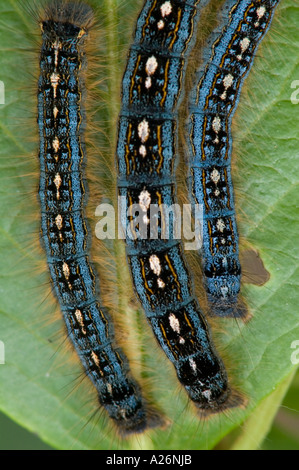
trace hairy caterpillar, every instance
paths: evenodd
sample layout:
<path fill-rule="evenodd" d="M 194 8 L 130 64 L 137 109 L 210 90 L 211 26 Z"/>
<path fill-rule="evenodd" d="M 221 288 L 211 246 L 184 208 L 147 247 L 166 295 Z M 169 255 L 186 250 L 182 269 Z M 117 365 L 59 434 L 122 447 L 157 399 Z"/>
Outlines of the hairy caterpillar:
<path fill-rule="evenodd" d="M 172 207 L 176 200 L 175 169 L 177 113 L 186 59 L 190 50 L 197 19 L 196 10 L 206 3 L 197 0 L 192 2 L 155 0 L 146 2 L 138 18 L 134 41 L 130 51 L 126 70 L 123 78 L 122 107 L 120 114 L 117 153 L 119 194 L 123 201 L 122 222 L 126 237 L 126 251 L 136 291 L 157 339 L 164 351 L 175 367 L 179 380 L 185 387 L 191 399 L 203 413 L 212 413 L 239 403 L 238 398 L 231 392 L 224 366 L 211 341 L 209 329 L 194 295 L 191 276 L 184 257 L 181 242 L 175 238 L 173 216 L 166 220 L 166 212 L 161 206 Z M 160 208 L 155 217 L 156 228 L 150 222 L 152 207 Z M 164 228 L 170 237 L 164 238 Z"/>
<path fill-rule="evenodd" d="M 112 323 L 100 301 L 97 274 L 90 260 L 89 249 L 90 243 L 87 223 L 84 212 L 86 201 L 86 181 L 85 177 L 86 153 L 84 138 L 85 117 L 84 112 L 84 101 L 85 89 L 83 71 L 86 64 L 84 45 L 93 21 L 93 13 L 89 6 L 80 2 L 64 2 L 54 0 L 45 7 L 43 17 L 40 21 L 43 40 L 40 57 L 40 75 L 38 85 L 38 121 L 40 141 L 40 178 L 39 195 L 41 207 L 41 232 L 55 293 L 58 299 L 70 337 L 87 374 L 96 388 L 99 400 L 122 433 L 141 432 L 149 426 L 157 424 L 159 420 L 150 416 L 138 386 L 130 376 L 127 361 L 122 351 L 114 344 Z"/>
<path fill-rule="evenodd" d="M 241 317 L 246 318 L 248 313 L 246 307 L 238 297 L 240 289 L 241 273 L 238 244 L 239 240 L 236 221 L 231 170 L 232 138 L 231 133 L 231 120 L 238 104 L 243 82 L 250 70 L 259 44 L 269 27 L 279 0 L 241 0 L 237 2 L 229 0 L 225 2 L 221 15 L 223 20 L 219 31 L 212 34 L 203 53 L 204 59 L 198 74 L 198 83 L 191 94 L 189 105 L 190 116 L 188 120 L 189 164 L 189 186 L 190 198 L 193 205 L 203 204 L 203 240 L 201 251 L 204 281 L 211 310 L 215 315 Z"/>

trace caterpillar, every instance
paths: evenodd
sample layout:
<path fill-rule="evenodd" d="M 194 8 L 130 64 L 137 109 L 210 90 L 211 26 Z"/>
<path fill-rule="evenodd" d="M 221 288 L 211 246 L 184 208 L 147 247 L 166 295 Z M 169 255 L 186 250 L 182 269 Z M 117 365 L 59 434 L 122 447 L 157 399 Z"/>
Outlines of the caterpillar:
<path fill-rule="evenodd" d="M 86 94 L 84 74 L 87 64 L 85 45 L 94 22 L 93 10 L 86 3 L 54 0 L 47 4 L 39 20 L 42 36 L 42 44 L 40 54 L 40 74 L 38 82 L 38 122 L 40 145 L 39 150 L 40 172 L 39 195 L 41 211 L 41 238 L 46 254 L 54 292 L 59 302 L 69 336 L 88 376 L 96 388 L 99 402 L 106 410 L 121 434 L 142 432 L 149 427 L 158 425 L 160 420 L 155 412 L 148 407 L 143 398 L 139 387 L 131 377 L 127 360 L 122 351 L 115 343 L 113 327 L 109 316 L 100 299 L 98 276 L 90 259 L 90 235 L 85 213 L 87 186 L 85 172 L 87 161 L 84 135 L 85 123 L 84 98 Z"/>
<path fill-rule="evenodd" d="M 122 105 L 119 118 L 117 150 L 118 192 L 121 202 L 121 221 L 126 243 L 126 252 L 135 290 L 158 342 L 174 366 L 179 380 L 203 416 L 241 403 L 238 396 L 230 388 L 225 368 L 214 347 L 208 325 L 201 311 L 193 290 L 191 275 L 185 259 L 181 241 L 175 237 L 175 217 L 171 213 L 167 221 L 165 208 L 171 208 L 176 202 L 175 167 L 176 163 L 177 115 L 187 58 L 195 39 L 193 33 L 199 16 L 197 10 L 206 5 L 205 1 L 195 0 L 187 2 L 178 0 L 147 0 L 138 18 L 134 40 L 130 50 L 122 84 Z M 151 216 L 152 208 L 157 208 L 156 214 Z"/>
<path fill-rule="evenodd" d="M 245 0 L 235 1 L 227 0 L 221 13 L 222 21 L 220 31 L 212 34 L 203 53 L 203 64 L 199 69 L 195 87 L 190 94 L 189 103 L 189 116 L 187 126 L 189 153 L 188 165 L 189 192 L 192 205 L 202 204 L 203 211 L 202 228 L 202 246 L 200 250 L 204 281 L 211 313 L 218 316 L 248 318 L 247 308 L 239 297 L 241 278 L 241 267 L 239 259 L 239 239 L 236 220 L 233 188 L 231 172 L 232 138 L 231 125 L 233 115 L 237 107 L 243 83 L 250 70 L 259 44 L 269 27 L 279 0 Z"/>

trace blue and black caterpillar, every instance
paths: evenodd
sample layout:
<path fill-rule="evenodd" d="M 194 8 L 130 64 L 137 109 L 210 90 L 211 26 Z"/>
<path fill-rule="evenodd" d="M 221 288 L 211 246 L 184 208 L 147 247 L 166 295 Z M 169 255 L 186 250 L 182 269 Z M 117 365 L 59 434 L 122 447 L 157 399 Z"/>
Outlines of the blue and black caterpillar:
<path fill-rule="evenodd" d="M 211 340 L 210 332 L 193 291 L 192 280 L 183 252 L 182 243 L 175 236 L 175 218 L 171 214 L 167 219 L 166 209 L 176 203 L 175 173 L 177 136 L 177 113 L 184 77 L 186 60 L 194 40 L 193 32 L 199 16 L 197 9 L 205 5 L 206 1 L 194 0 L 187 2 L 179 0 L 147 0 L 139 16 L 134 40 L 130 50 L 122 85 L 122 107 L 120 112 L 117 150 L 118 192 L 123 201 L 121 219 L 126 238 L 126 251 L 135 289 L 150 324 L 159 343 L 174 366 L 178 377 L 191 399 L 203 414 L 213 413 L 240 403 L 239 398 L 231 391 L 224 366 Z M 159 209 L 153 218 L 151 212 L 153 208 Z M 168 229 L 168 237 L 164 236 Z"/>
<path fill-rule="evenodd" d="M 111 321 L 100 300 L 97 275 L 90 259 L 90 238 L 85 213 L 87 184 L 85 175 L 86 153 L 84 134 L 85 119 L 84 108 L 85 85 L 84 80 L 84 70 L 86 66 L 86 56 L 85 45 L 93 20 L 93 13 L 90 7 L 80 2 L 62 2 L 57 0 L 48 4 L 39 18 L 42 35 L 42 43 L 40 55 L 40 74 L 38 82 L 38 122 L 40 141 L 39 157 L 40 165 L 40 175 L 39 194 L 41 209 L 41 235 L 46 254 L 54 291 L 58 299 L 64 318 L 69 336 L 89 377 L 97 390 L 99 402 L 105 409 L 122 434 L 140 432 L 148 427 L 159 425 L 160 421 L 155 412 L 149 410 L 142 397 L 138 386 L 130 375 L 127 360 L 121 350 L 116 346 Z"/>
<path fill-rule="evenodd" d="M 246 307 L 239 297 L 241 277 L 241 267 L 239 259 L 239 240 L 236 221 L 234 198 L 231 174 L 232 139 L 231 122 L 238 103 L 243 82 L 250 70 L 258 46 L 268 29 L 279 0 L 242 0 L 238 1 L 227 0 L 223 6 L 220 30 L 212 34 L 203 53 L 203 64 L 198 72 L 197 84 L 192 93 L 189 103 L 190 117 L 188 121 L 189 149 L 189 166 L 190 196 L 193 207 L 201 203 L 203 210 L 202 244 L 201 251 L 204 281 L 211 312 L 219 316 L 229 316 L 246 318 L 248 314 Z"/>

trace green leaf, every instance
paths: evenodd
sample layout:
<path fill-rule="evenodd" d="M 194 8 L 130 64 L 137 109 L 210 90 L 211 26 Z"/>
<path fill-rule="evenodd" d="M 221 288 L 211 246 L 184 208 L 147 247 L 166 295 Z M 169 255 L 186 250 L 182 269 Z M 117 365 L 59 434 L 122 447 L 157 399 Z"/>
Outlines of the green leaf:
<path fill-rule="evenodd" d="M 298 369 L 292 384 L 285 397 L 279 411 L 276 416 L 271 430 L 263 444 L 263 449 L 268 450 L 298 450 L 299 446 L 298 425 L 299 421 L 298 414 L 298 404 L 299 382 L 299 372 Z"/>
<path fill-rule="evenodd" d="M 118 241 L 104 247 L 93 236 L 94 256 L 104 251 L 112 258 L 108 277 L 112 276 L 106 297 L 115 311 L 121 311 L 122 342 L 131 360 L 132 369 L 169 421 L 167 429 L 154 430 L 143 436 L 122 441 L 111 427 L 103 412 L 98 410 L 95 394 L 67 340 L 59 310 L 51 292 L 44 254 L 39 246 L 39 208 L 37 200 L 38 175 L 36 113 L 36 78 L 38 74 L 37 55 L 29 51 L 35 48 L 39 37 L 38 27 L 18 2 L 11 0 L 0 5 L 0 29 L 1 79 L 5 87 L 5 104 L 0 105 L 1 172 L 0 177 L 0 251 L 1 255 L 0 276 L 1 301 L 0 318 L 0 338 L 5 348 L 5 364 L 0 364 L 0 409 L 19 424 L 39 435 L 42 440 L 59 449 L 213 449 L 226 435 L 226 449 L 239 446 L 229 433 L 237 431 L 241 443 L 243 423 L 254 423 L 255 440 L 260 446 L 266 431 L 259 418 L 261 410 L 272 419 L 273 410 L 265 413 L 264 403 L 272 403 L 278 408 L 287 379 L 297 367 L 291 360 L 293 342 L 299 339 L 298 308 L 298 207 L 299 149 L 298 118 L 299 105 L 292 103 L 291 96 L 295 97 L 295 81 L 299 79 L 299 7 L 291 0 L 281 0 L 270 30 L 259 49 L 254 66 L 244 86 L 238 111 L 234 118 L 234 157 L 233 176 L 236 189 L 237 210 L 242 250 L 250 246 L 257 250 L 270 274 L 270 279 L 264 286 L 244 285 L 242 289 L 254 318 L 247 324 L 226 320 L 213 320 L 213 334 L 233 380 L 249 401 L 246 409 L 237 409 L 203 423 L 199 421 L 195 411 L 176 379 L 175 372 L 157 345 L 142 313 L 136 310 L 122 243 Z M 130 40 L 141 2 L 113 0 L 93 1 L 98 8 L 100 20 L 99 49 L 99 93 L 103 100 L 97 105 L 95 121 L 102 131 L 94 138 L 101 151 L 93 159 L 98 180 L 95 185 L 102 198 L 115 201 L 116 181 L 114 165 L 116 122 L 120 104 L 120 84 Z M 93 209 L 101 202 L 92 191 L 89 201 L 92 227 L 96 222 Z M 245 441 L 239 447 L 255 447 Z"/>
<path fill-rule="evenodd" d="M 230 448 L 230 450 L 254 450 L 259 448 L 270 429 L 274 418 L 281 403 L 294 377 L 294 372 L 293 372 L 283 381 L 282 381 L 274 392 L 261 402 L 251 417 L 249 417 L 243 426 L 243 430 Z"/>

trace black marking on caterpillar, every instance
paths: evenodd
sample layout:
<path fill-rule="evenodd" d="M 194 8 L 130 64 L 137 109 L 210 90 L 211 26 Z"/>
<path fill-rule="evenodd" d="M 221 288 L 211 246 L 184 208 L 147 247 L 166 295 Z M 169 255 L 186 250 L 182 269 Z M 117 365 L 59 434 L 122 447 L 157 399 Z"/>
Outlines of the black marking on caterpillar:
<path fill-rule="evenodd" d="M 232 117 L 238 104 L 242 85 L 251 68 L 256 51 L 260 42 L 269 28 L 274 12 L 279 0 L 244 0 L 236 1 L 229 0 L 223 5 L 221 31 L 213 33 L 203 54 L 203 64 L 198 73 L 198 82 L 190 96 L 190 117 L 188 121 L 189 149 L 189 189 L 192 205 L 203 204 L 203 241 L 201 251 L 204 280 L 211 312 L 219 316 L 248 317 L 247 308 L 239 298 L 241 275 L 241 267 L 239 259 L 238 234 L 236 221 L 233 188 L 231 174 L 231 164 L 232 144 L 231 125 Z"/>
<path fill-rule="evenodd" d="M 183 254 L 182 244 L 174 237 L 174 218 L 165 221 L 163 210 L 157 214 L 157 239 L 141 236 L 142 229 L 149 231 L 150 206 L 155 205 L 169 207 L 176 202 L 175 170 L 177 114 L 185 68 L 185 63 L 193 42 L 193 32 L 197 19 L 197 7 L 205 5 L 206 1 L 154 0 L 146 1 L 138 19 L 134 41 L 130 51 L 126 69 L 123 79 L 122 106 L 119 121 L 117 156 L 119 194 L 125 202 L 121 217 L 123 229 L 126 235 L 126 250 L 136 292 L 156 337 L 167 356 L 174 365 L 179 379 L 193 401 L 203 414 L 214 413 L 240 403 L 237 397 L 231 392 L 224 366 L 211 340 L 209 329 L 194 295 L 190 273 Z M 170 239 L 163 239 L 163 226 L 167 222 Z M 132 207 L 138 207 L 140 217 L 138 221 Z"/>
<path fill-rule="evenodd" d="M 83 100 L 85 89 L 84 78 L 82 72 L 86 66 L 85 42 L 93 22 L 93 12 L 89 6 L 80 2 L 62 2 L 57 0 L 51 2 L 45 7 L 40 19 L 42 42 L 40 57 L 40 74 L 38 84 L 38 121 L 40 141 L 39 159 L 40 163 L 40 177 L 39 194 L 41 210 L 41 235 L 53 284 L 54 291 L 58 299 L 64 318 L 69 336 L 88 375 L 97 390 L 99 402 L 105 409 L 122 434 L 141 432 L 150 426 L 161 424 L 154 412 L 150 413 L 142 397 L 139 387 L 130 376 L 127 359 L 115 343 L 112 323 L 100 300 L 97 275 L 90 260 L 89 249 L 90 245 L 89 232 L 85 214 L 87 184 L 85 176 L 86 154 L 84 135 L 84 117 Z"/>

